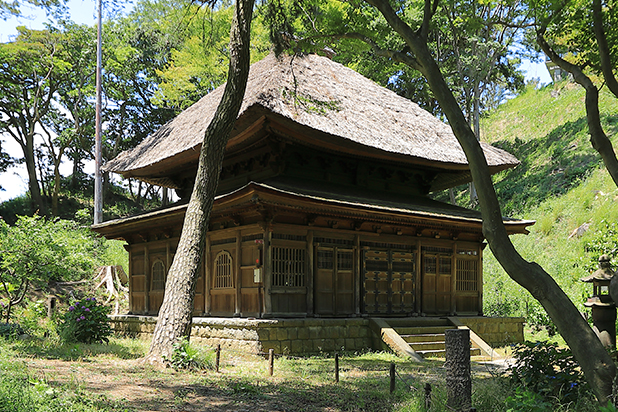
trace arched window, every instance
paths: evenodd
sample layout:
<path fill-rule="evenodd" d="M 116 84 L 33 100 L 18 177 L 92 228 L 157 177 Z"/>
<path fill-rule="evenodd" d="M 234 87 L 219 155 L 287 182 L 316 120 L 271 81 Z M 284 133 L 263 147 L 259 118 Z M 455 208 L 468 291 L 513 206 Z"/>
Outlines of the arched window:
<path fill-rule="evenodd" d="M 152 269 L 152 278 L 151 291 L 164 291 L 165 288 L 166 272 L 164 263 L 160 260 L 156 260 L 153 264 Z"/>
<path fill-rule="evenodd" d="M 226 251 L 220 251 L 217 255 L 214 261 L 214 288 L 229 288 L 233 287 L 233 282 L 232 257 L 230 253 Z"/>

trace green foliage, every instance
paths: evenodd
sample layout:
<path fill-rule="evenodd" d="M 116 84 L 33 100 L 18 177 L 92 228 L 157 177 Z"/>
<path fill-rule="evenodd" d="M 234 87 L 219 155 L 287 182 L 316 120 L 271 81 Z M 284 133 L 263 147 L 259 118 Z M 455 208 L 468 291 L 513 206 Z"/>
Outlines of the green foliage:
<path fill-rule="evenodd" d="M 514 399 L 519 402 L 535 403 L 539 401 L 526 392 L 540 395 L 547 401 L 555 401 L 562 404 L 576 401 L 580 397 L 589 397 L 593 396 L 586 382 L 577 362 L 568 348 L 559 348 L 557 344 L 539 341 L 537 342 L 527 342 L 515 346 L 513 352 L 515 363 L 510 369 L 510 379 L 513 385 L 523 388 Z"/>
<path fill-rule="evenodd" d="M 503 214 L 507 216 L 520 215 L 536 207 L 542 202 L 556 196 L 560 196 L 583 183 L 591 173 L 602 165 L 599 155 L 590 144 L 587 125 L 585 109 L 581 103 L 584 98 L 584 89 L 571 83 L 564 82 L 539 89 L 530 84 L 524 93 L 502 105 L 488 117 L 481 120 L 482 139 L 515 155 L 522 163 L 518 166 L 493 176 L 497 194 L 501 203 Z M 603 89 L 600 95 L 600 106 L 602 123 L 611 139 L 618 129 L 618 118 L 615 114 L 618 109 L 618 100 Z"/>
<path fill-rule="evenodd" d="M 554 410 L 552 404 L 548 402 L 540 395 L 532 391 L 524 389 L 521 387 L 517 387 L 512 395 L 506 398 L 505 402 L 506 410 L 508 412 L 518 412 L 522 411 L 531 412 L 546 412 Z"/>
<path fill-rule="evenodd" d="M 109 322 L 108 315 L 110 311 L 109 307 L 97 303 L 96 298 L 92 297 L 83 299 L 75 302 L 69 307 L 67 312 L 63 315 L 61 324 L 59 326 L 59 332 L 62 339 L 67 342 L 98 343 L 108 343 L 112 332 Z"/>
<path fill-rule="evenodd" d="M 614 222 L 609 222 L 603 219 L 599 224 L 598 229 L 593 232 L 590 239 L 584 245 L 586 256 L 582 258 L 582 268 L 591 273 L 599 268 L 599 259 L 601 255 L 608 255 L 611 259 L 613 267 L 616 267 L 618 255 L 618 225 Z"/>
<path fill-rule="evenodd" d="M 171 357 L 168 359 L 164 356 L 164 361 L 167 366 L 175 369 L 176 370 L 196 370 L 213 369 L 214 365 L 214 352 L 197 346 L 191 345 L 185 337 L 173 344 L 173 349 Z"/>

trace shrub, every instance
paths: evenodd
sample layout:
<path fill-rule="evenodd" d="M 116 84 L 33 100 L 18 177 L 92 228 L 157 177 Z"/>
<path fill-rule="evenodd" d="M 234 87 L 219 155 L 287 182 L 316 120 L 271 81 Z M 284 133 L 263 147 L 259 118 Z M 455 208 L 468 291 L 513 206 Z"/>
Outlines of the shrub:
<path fill-rule="evenodd" d="M 533 402 L 533 399 L 527 399 L 526 390 L 543 396 L 546 400 L 556 400 L 561 403 L 575 402 L 581 397 L 592 396 L 580 367 L 568 348 L 559 348 L 556 343 L 540 342 L 527 342 L 515 346 L 513 353 L 515 362 L 510 371 L 510 378 L 514 386 L 522 387 L 525 391 L 519 393 L 519 398 L 513 401 Z"/>
<path fill-rule="evenodd" d="M 214 365 L 213 359 L 214 353 L 195 346 L 190 345 L 186 338 L 183 338 L 174 343 L 171 357 L 169 359 L 164 356 L 164 361 L 168 367 L 172 367 L 176 370 L 184 369 L 191 370 L 197 370 L 212 369 Z"/>
<path fill-rule="evenodd" d="M 68 342 L 97 343 L 108 343 L 112 332 L 108 320 L 109 308 L 97 303 L 95 297 L 82 299 L 73 303 L 62 317 L 62 321 L 59 326 L 61 338 Z"/>

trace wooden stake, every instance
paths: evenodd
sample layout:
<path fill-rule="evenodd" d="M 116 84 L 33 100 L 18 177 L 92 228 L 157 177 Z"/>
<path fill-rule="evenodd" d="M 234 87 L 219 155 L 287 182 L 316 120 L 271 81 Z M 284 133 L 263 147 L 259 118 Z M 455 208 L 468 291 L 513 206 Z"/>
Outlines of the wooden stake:
<path fill-rule="evenodd" d="M 269 375 L 272 376 L 273 376 L 274 363 L 274 349 L 269 349 Z"/>
<path fill-rule="evenodd" d="M 216 350 L 216 355 L 215 366 L 217 374 L 219 372 L 220 356 L 221 348 L 220 344 L 218 344 Z"/>
<path fill-rule="evenodd" d="M 335 380 L 337 384 L 339 381 L 339 354 L 337 353 L 335 353 Z"/>
<path fill-rule="evenodd" d="M 396 384 L 395 375 L 395 365 L 396 364 L 392 363 L 390 365 L 390 393 L 392 394 L 395 390 L 395 382 Z"/>
<path fill-rule="evenodd" d="M 431 396 L 431 390 L 432 392 L 431 384 L 427 382 L 424 388 L 425 392 L 425 404 L 426 410 L 430 410 L 432 401 Z"/>

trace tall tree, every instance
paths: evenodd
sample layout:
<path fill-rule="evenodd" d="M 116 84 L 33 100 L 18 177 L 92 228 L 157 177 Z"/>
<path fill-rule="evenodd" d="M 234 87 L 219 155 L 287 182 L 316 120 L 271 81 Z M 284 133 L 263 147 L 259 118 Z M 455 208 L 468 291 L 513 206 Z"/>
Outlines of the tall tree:
<path fill-rule="evenodd" d="M 393 30 L 397 32 L 410 48 L 410 52 L 387 51 L 391 58 L 399 59 L 415 67 L 424 75 L 446 115 L 454 133 L 466 154 L 479 195 L 479 199 L 483 221 L 483 232 L 494 255 L 510 277 L 525 288 L 540 302 L 554 322 L 580 364 L 590 384 L 601 403 L 606 404 L 612 393 L 612 384 L 617 371 L 613 361 L 585 320 L 581 317 L 578 310 L 549 274 L 536 263 L 526 261 L 516 250 L 510 240 L 503 224 L 500 208 L 491 179 L 485 157 L 479 144 L 464 115 L 447 84 L 427 45 L 427 37 L 437 1 L 426 0 L 424 6 L 423 20 L 421 24 L 413 28 L 404 21 L 400 13 L 396 12 L 386 0 L 366 0 L 366 2 L 379 10 Z"/>
<path fill-rule="evenodd" d="M 584 88 L 586 93 L 585 104 L 591 144 L 600 155 L 615 184 L 618 186 L 618 159 L 611 142 L 602 127 L 599 106 L 599 89 L 593 80 L 593 76 L 600 76 L 612 94 L 618 99 L 618 82 L 616 78 L 618 63 L 618 5 L 615 0 L 581 0 L 570 2 L 551 0 L 532 0 L 530 4 L 534 12 L 533 24 L 536 41 L 541 50 L 558 66 L 572 75 L 574 80 Z"/>
<path fill-rule="evenodd" d="M 616 371 L 613 361 L 592 330 L 579 313 L 577 309 L 549 274 L 536 263 L 527 261 L 516 251 L 505 230 L 499 205 L 483 152 L 469 123 L 439 65 L 434 51 L 430 48 L 433 22 L 441 4 L 441 0 L 426 0 L 414 3 L 401 2 L 393 3 L 386 0 L 365 0 L 365 3 L 350 5 L 351 10 L 346 10 L 346 16 L 362 16 L 368 23 L 365 30 L 338 34 L 338 38 L 352 38 L 364 41 L 374 54 L 410 67 L 422 74 L 467 156 L 474 182 L 477 188 L 483 221 L 483 232 L 494 255 L 510 277 L 529 291 L 543 306 L 572 350 L 600 402 L 606 404 L 612 392 L 612 384 Z M 390 27 L 386 42 L 381 36 L 385 29 L 375 32 L 372 28 L 381 26 L 380 20 Z M 376 10 L 380 14 L 373 19 L 367 19 L 363 16 L 374 16 Z M 284 24 L 275 30 L 275 35 L 284 30 Z M 393 35 L 400 40 L 394 42 Z M 502 22 L 509 25 L 515 22 Z"/>
<path fill-rule="evenodd" d="M 94 111 L 92 100 L 94 93 L 94 67 L 96 47 L 94 28 L 69 22 L 62 22 L 60 29 L 62 36 L 61 43 L 67 68 L 59 77 L 60 84 L 54 98 L 56 105 L 41 122 L 43 127 L 43 145 L 46 150 L 46 154 L 53 169 L 53 184 L 51 184 L 51 214 L 58 217 L 58 205 L 61 181 L 60 167 L 67 152 L 73 161 L 73 173 L 78 175 L 80 164 L 90 147 L 94 130 Z"/>
<path fill-rule="evenodd" d="M 8 134 L 18 143 L 21 148 L 28 175 L 29 192 L 35 208 L 46 214 L 47 209 L 42 196 L 35 163 L 35 136 L 43 118 L 53 110 L 52 102 L 60 84 L 59 78 L 67 71 L 67 64 L 63 59 L 63 54 L 60 33 L 48 30 L 31 30 L 24 27 L 18 27 L 19 33 L 15 41 L 0 45 L 0 132 Z"/>
<path fill-rule="evenodd" d="M 243 101 L 250 64 L 250 32 L 254 0 L 237 0 L 230 37 L 230 60 L 227 83 L 221 101 L 218 106 L 213 119 L 206 130 L 201 150 L 197 174 L 190 201 L 188 205 L 179 244 L 166 283 L 164 300 L 160 309 L 151 345 L 146 359 L 150 362 L 162 362 L 162 356 L 170 357 L 173 344 L 181 338 L 190 336 L 195 288 L 203 255 L 206 232 L 220 173 L 225 147 Z"/>

